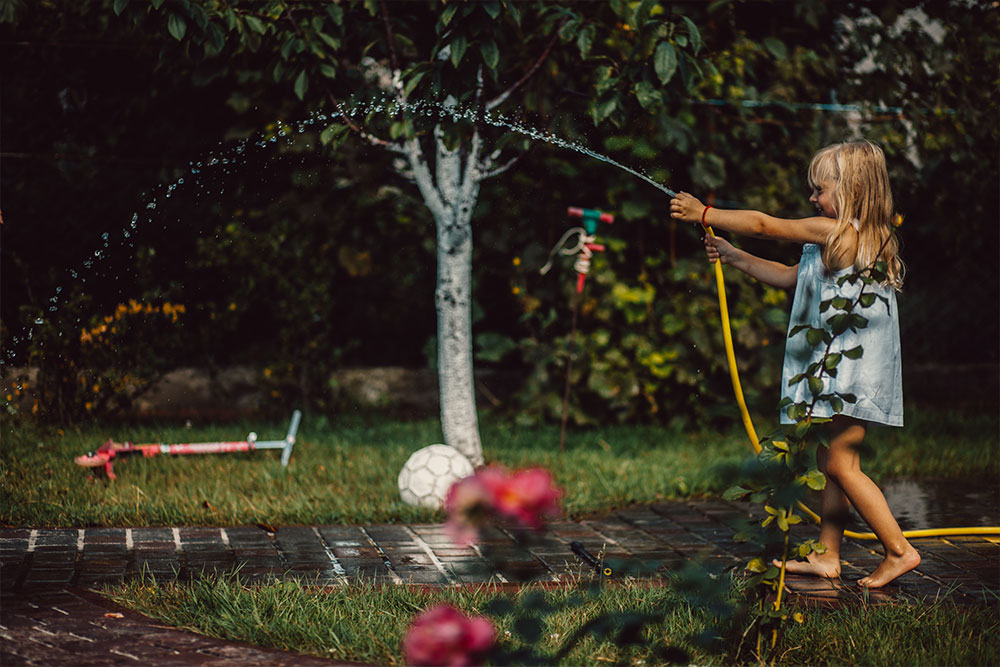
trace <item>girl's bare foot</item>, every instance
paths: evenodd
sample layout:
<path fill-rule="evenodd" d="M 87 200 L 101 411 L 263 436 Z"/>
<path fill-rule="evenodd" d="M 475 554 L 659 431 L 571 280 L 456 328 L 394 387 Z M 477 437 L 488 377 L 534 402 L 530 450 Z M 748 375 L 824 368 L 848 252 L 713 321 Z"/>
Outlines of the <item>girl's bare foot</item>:
<path fill-rule="evenodd" d="M 841 566 L 839 555 L 834 555 L 827 552 L 820 554 L 814 552 L 808 555 L 806 561 L 794 560 L 788 560 L 786 564 L 786 571 L 790 573 L 811 575 L 829 578 L 836 578 L 840 576 Z M 780 568 L 781 560 L 772 560 L 774 566 Z"/>
<path fill-rule="evenodd" d="M 876 570 L 870 575 L 858 581 L 859 586 L 875 589 L 884 586 L 900 576 L 916 568 L 922 562 L 919 554 L 911 545 L 907 545 L 907 549 L 899 556 L 888 554 Z"/>

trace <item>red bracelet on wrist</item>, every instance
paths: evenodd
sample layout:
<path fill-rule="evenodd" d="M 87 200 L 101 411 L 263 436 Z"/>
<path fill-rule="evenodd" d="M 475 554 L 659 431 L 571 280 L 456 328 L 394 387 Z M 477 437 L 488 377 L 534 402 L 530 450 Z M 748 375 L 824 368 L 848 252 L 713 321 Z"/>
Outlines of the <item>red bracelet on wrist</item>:
<path fill-rule="evenodd" d="M 707 229 L 706 218 L 707 211 L 711 208 L 714 208 L 710 205 L 707 205 L 703 210 L 703 212 L 701 218 L 701 223 L 703 227 L 703 228 Z"/>

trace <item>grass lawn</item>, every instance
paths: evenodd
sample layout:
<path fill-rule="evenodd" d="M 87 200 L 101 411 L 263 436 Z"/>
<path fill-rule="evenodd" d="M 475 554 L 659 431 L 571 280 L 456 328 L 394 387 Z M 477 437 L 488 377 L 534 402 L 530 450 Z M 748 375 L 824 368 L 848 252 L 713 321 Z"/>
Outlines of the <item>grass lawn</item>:
<path fill-rule="evenodd" d="M 498 594 L 487 589 L 448 589 L 435 592 L 398 586 L 378 587 L 370 585 L 322 590 L 307 589 L 290 582 L 250 587 L 242 586 L 231 577 L 203 579 L 188 585 L 134 581 L 108 590 L 113 599 L 168 624 L 207 635 L 342 660 L 384 665 L 404 664 L 399 644 L 414 614 L 442 600 L 470 614 L 481 613 Z M 717 623 L 706 611 L 690 606 L 673 589 L 630 583 L 603 589 L 599 595 L 581 595 L 575 588 L 541 591 L 531 586 L 507 595 L 519 613 L 493 618 L 503 650 L 522 648 L 532 629 L 516 621 L 526 608 L 537 608 L 539 598 L 557 610 L 544 616 L 536 649 L 551 657 L 581 625 L 599 614 L 627 610 L 653 615 L 657 620 L 643 635 L 648 646 L 630 647 L 585 636 L 560 664 L 664 664 L 661 655 L 667 646 L 684 649 L 693 664 L 724 665 L 752 662 L 756 634 L 751 624 L 755 613 L 737 614 Z M 996 664 L 1000 649 L 1000 612 L 997 607 L 960 607 L 944 601 L 927 604 L 871 604 L 863 602 L 841 610 L 803 609 L 803 623 L 790 622 L 773 656 L 781 664 L 977 665 Z M 715 650 L 707 650 L 693 638 L 713 625 L 718 641 Z M 730 587 L 729 599 L 738 604 L 742 596 L 738 582 Z"/>
<path fill-rule="evenodd" d="M 87 481 L 88 470 L 75 465 L 72 458 L 93 449 L 109 438 L 137 442 L 187 442 L 240 439 L 253 429 L 261 439 L 282 439 L 287 422 L 221 424 L 189 428 L 178 424 L 93 425 L 64 428 L 18 423 L 9 417 L 3 427 L 3 445 L 0 451 L 0 523 L 9 526 L 56 527 L 156 525 L 199 525 L 385 523 L 439 520 L 441 515 L 407 506 L 398 499 L 396 477 L 407 457 L 418 448 L 441 440 L 438 420 L 394 421 L 375 415 L 340 415 L 332 418 L 306 414 L 289 466 L 282 470 L 277 451 L 242 454 L 131 458 L 115 465 L 118 481 Z M 481 432 L 487 461 L 518 467 L 539 465 L 549 468 L 564 491 L 563 508 L 572 517 L 636 503 L 719 494 L 729 485 L 718 469 L 739 464 L 749 452 L 745 434 L 737 427 L 679 432 L 648 426 L 610 425 L 569 433 L 566 452 L 558 452 L 558 426 L 522 428 L 496 415 L 483 414 Z M 868 439 L 872 451 L 865 468 L 876 478 L 995 480 L 1000 474 L 1000 457 L 997 446 L 998 416 L 995 408 L 938 409 L 910 404 L 905 429 L 873 428 Z M 765 434 L 775 422 L 757 419 L 757 431 Z"/>

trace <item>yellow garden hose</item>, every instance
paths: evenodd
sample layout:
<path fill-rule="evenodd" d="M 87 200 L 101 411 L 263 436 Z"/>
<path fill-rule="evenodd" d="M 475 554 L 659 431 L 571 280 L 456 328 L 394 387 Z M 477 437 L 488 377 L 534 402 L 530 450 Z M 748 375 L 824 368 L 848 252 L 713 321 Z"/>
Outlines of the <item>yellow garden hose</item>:
<path fill-rule="evenodd" d="M 730 325 L 722 267 L 722 262 L 718 259 L 714 263 L 723 336 L 733 389 L 744 427 L 750 440 L 755 453 L 759 453 L 762 449 L 747 408 L 737 369 Z M 1000 535 L 1000 526 L 992 527 L 960 527 L 903 531 L 904 538 L 914 538 L 962 535 Z M 850 538 L 868 540 L 878 539 L 874 533 L 845 530 L 844 535 Z M 797 502 L 798 507 L 811 519 L 816 523 L 820 523 L 820 517 L 802 502 Z M 714 238 L 715 235 L 711 227 L 706 225 L 704 230 Z"/>

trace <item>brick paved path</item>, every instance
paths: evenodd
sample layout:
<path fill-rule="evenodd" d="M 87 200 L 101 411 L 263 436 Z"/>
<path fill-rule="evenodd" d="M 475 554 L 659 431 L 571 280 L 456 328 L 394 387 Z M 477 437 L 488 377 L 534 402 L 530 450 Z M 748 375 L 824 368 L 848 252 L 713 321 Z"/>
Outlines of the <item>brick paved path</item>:
<path fill-rule="evenodd" d="M 660 574 L 694 558 L 719 571 L 743 566 L 756 551 L 755 545 L 733 542 L 734 526 L 751 519 L 760 506 L 727 502 L 690 502 L 634 507 L 594 519 L 553 523 L 547 536 L 523 550 L 506 534 L 496 530 L 476 547 L 461 548 L 451 544 L 440 525 L 286 526 L 270 532 L 258 527 L 191 528 L 0 529 L 0 631 L 2 664 L 80 664 L 80 649 L 91 658 L 87 664 L 109 664 L 133 659 L 111 653 L 123 628 L 105 619 L 107 604 L 85 590 L 145 573 L 162 580 L 187 580 L 203 572 L 228 571 L 241 564 L 240 576 L 249 581 L 294 578 L 308 583 L 343 585 L 360 579 L 426 585 L 449 585 L 490 581 L 512 584 L 534 581 L 555 582 L 584 568 L 569 547 L 573 540 L 605 558 L 660 562 Z M 912 540 L 924 558 L 920 567 L 872 596 L 881 599 L 926 599 L 945 592 L 957 603 L 997 603 L 1000 592 L 1000 537 L 953 537 Z M 130 611 L 129 622 L 144 626 L 158 638 L 132 657 L 161 664 L 230 664 L 232 645 L 162 628 Z M 789 590 L 808 601 L 837 603 L 858 598 L 854 581 L 874 569 L 881 559 L 877 543 L 848 540 L 842 551 L 844 579 L 836 584 L 809 577 L 788 577 Z M 241 647 L 243 664 L 284 664 L 289 654 Z M 72 621 L 77 623 L 73 631 L 54 631 Z M 89 611 L 67 613 L 66 606 Z"/>

